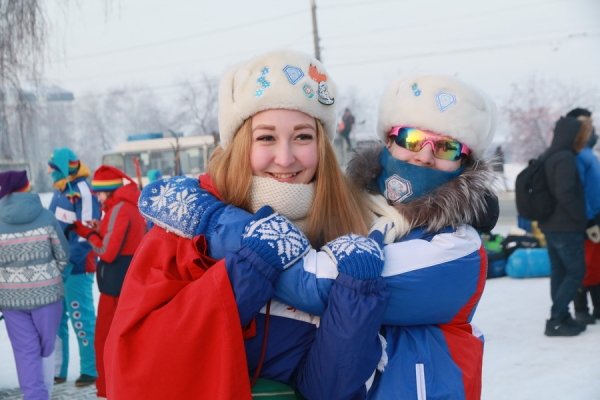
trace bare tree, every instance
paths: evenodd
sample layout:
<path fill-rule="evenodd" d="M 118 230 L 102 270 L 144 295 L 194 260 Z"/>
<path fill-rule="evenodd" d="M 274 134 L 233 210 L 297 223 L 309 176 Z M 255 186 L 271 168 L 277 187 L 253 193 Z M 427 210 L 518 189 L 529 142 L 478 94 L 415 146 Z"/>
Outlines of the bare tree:
<path fill-rule="evenodd" d="M 24 148 L 20 145 L 23 141 L 24 132 L 17 128 L 24 126 L 20 122 L 15 130 L 9 122 L 9 115 L 21 109 L 17 108 L 23 105 L 21 83 L 23 79 L 35 81 L 39 78 L 43 60 L 42 53 L 45 45 L 46 29 L 45 15 L 42 6 L 42 2 L 38 0 L 0 0 L 0 158 L 13 159 L 15 150 L 20 149 L 19 154 L 23 155 Z"/>
<path fill-rule="evenodd" d="M 556 81 L 549 81 L 532 75 L 527 81 L 513 84 L 509 99 L 503 110 L 508 119 L 510 129 L 507 138 L 506 154 L 508 159 L 514 162 L 524 162 L 539 155 L 550 145 L 553 133 L 554 124 L 561 115 L 565 115 L 569 110 L 575 107 L 585 107 L 592 108 L 591 104 L 597 104 L 599 97 L 596 90 L 591 86 L 585 88 L 575 85 L 569 85 Z"/>
<path fill-rule="evenodd" d="M 174 118 L 173 125 L 177 130 L 187 131 L 194 135 L 213 135 L 216 144 L 219 140 L 218 133 L 217 111 L 218 101 L 218 79 L 203 74 L 196 82 L 189 79 L 184 79 L 180 84 L 182 89 L 179 93 L 176 103 L 178 108 Z"/>
<path fill-rule="evenodd" d="M 170 110 L 165 107 L 162 101 L 152 89 L 142 86 L 137 87 L 130 87 L 114 88 L 102 93 L 87 93 L 81 96 L 75 104 L 75 128 L 77 139 L 77 150 L 89 155 L 88 163 L 93 167 L 100 163 L 101 153 L 98 149 L 105 151 L 114 148 L 118 142 L 124 141 L 128 135 L 137 133 L 160 132 L 165 132 L 169 129 L 172 118 Z"/>

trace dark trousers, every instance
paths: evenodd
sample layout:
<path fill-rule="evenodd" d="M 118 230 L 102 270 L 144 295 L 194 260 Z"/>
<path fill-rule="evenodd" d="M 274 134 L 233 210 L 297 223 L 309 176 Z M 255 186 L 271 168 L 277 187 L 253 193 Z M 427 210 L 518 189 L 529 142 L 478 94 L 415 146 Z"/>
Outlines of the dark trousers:
<path fill-rule="evenodd" d="M 581 287 L 585 271 L 584 242 L 585 237 L 583 232 L 544 232 L 546 240 L 551 266 L 551 275 L 550 279 L 551 287 L 551 298 L 553 303 L 551 309 L 551 319 L 558 320 L 562 320 L 569 316 L 569 303 L 574 299 L 578 289 Z"/>
<path fill-rule="evenodd" d="M 594 285 L 587 287 L 580 287 L 574 299 L 574 307 L 576 312 L 589 313 L 588 302 L 588 292 L 590 296 L 594 310 L 594 315 L 600 316 L 600 285 Z"/>
<path fill-rule="evenodd" d="M 344 140 L 345 141 L 347 146 L 347 150 L 351 150 L 352 148 L 352 146 L 350 138 L 350 131 L 346 132 L 342 132 L 341 135 Z"/>

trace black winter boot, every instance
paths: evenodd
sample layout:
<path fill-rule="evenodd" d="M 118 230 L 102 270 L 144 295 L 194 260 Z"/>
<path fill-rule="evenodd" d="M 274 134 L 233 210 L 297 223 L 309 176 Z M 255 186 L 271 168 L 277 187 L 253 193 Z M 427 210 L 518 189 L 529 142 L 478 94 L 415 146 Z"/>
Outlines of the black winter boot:
<path fill-rule="evenodd" d="M 567 337 L 570 336 L 577 336 L 586 329 L 585 325 L 580 325 L 579 323 L 572 319 L 570 315 L 568 317 L 561 320 L 550 319 L 546 321 L 545 335 L 550 337 L 563 336 Z"/>

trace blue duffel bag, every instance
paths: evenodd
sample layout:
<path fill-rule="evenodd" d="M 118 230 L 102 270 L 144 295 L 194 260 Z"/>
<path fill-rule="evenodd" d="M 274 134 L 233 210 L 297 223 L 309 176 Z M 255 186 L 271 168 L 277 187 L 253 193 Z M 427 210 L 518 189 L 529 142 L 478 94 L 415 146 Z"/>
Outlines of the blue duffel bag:
<path fill-rule="evenodd" d="M 513 278 L 521 278 L 546 277 L 550 276 L 550 262 L 547 250 L 546 248 L 517 248 L 508 258 L 506 268 L 506 274 Z"/>

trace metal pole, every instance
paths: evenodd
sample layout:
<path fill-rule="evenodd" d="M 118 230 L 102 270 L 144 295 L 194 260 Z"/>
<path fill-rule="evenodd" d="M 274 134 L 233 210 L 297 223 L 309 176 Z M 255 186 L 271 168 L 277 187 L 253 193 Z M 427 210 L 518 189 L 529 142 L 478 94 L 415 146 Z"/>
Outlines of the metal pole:
<path fill-rule="evenodd" d="M 315 0 L 310 0 L 311 6 L 311 10 L 313 30 L 314 52 L 315 58 L 320 61 L 321 61 L 320 47 L 319 44 L 320 39 L 319 39 L 317 22 L 316 11 L 316 4 Z"/>
<path fill-rule="evenodd" d="M 174 154 L 175 160 L 175 175 L 177 176 L 182 175 L 180 159 L 180 153 L 179 138 L 177 134 L 172 130 L 168 128 L 168 131 L 172 136 L 175 140 Z"/>

